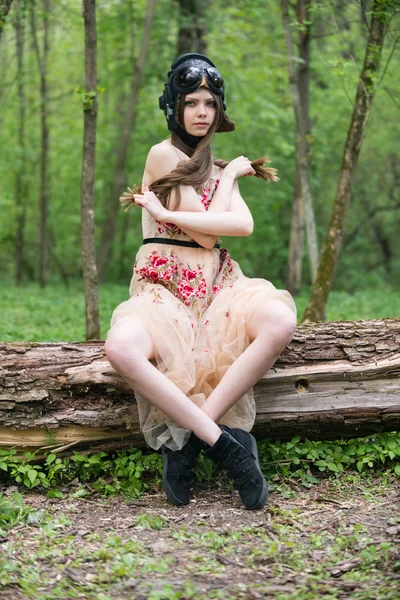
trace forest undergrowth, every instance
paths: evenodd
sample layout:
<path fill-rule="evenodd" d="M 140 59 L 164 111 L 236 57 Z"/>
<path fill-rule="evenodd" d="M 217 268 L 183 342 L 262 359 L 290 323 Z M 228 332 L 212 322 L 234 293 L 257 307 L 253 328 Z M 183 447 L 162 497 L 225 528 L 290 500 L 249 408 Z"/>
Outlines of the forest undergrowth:
<path fill-rule="evenodd" d="M 399 480 L 393 471 L 369 471 L 346 470 L 338 476 L 319 476 L 314 483 L 304 483 L 289 475 L 272 477 L 268 507 L 260 511 L 245 511 L 222 473 L 217 473 L 211 482 L 194 482 L 191 504 L 181 507 L 170 506 L 155 481 L 137 500 L 114 494 L 107 496 L 94 490 L 85 496 L 78 492 L 84 488 L 76 483 L 63 498 L 47 498 L 41 491 L 27 490 L 22 494 L 12 485 L 2 485 L 0 497 L 0 600 L 49 600 L 75 598 L 90 600 L 185 600 L 243 599 L 312 600 L 320 599 L 391 600 L 397 597 L 400 579 L 400 543 Z"/>
<path fill-rule="evenodd" d="M 0 291 L 0 305 L 2 309 L 2 316 L 0 322 L 0 341 L 84 341 L 85 329 L 84 291 L 82 282 L 72 281 L 68 288 L 58 282 L 54 282 L 42 289 L 36 282 L 17 287 L 10 283 L 3 285 Z M 382 285 L 352 292 L 333 290 L 330 295 L 327 310 L 327 320 L 351 320 L 399 317 L 399 300 L 398 291 L 393 287 Z M 120 303 L 128 299 L 128 285 L 109 284 L 101 284 L 99 291 L 101 330 L 102 339 L 106 335 L 113 309 Z M 310 290 L 306 289 L 295 299 L 300 319 L 308 300 Z"/>

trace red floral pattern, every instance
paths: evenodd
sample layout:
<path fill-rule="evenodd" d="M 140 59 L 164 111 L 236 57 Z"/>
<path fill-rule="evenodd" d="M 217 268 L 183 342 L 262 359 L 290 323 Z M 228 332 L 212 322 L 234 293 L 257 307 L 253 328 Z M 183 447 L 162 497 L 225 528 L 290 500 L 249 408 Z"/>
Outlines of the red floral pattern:
<path fill-rule="evenodd" d="M 209 195 L 211 190 L 211 187 L 206 188 L 203 188 L 202 194 L 200 199 L 206 211 L 207 210 L 208 210 L 210 204 L 213 196 L 217 189 L 219 184 L 220 179 L 216 179 L 213 192 L 211 196 Z"/>
<path fill-rule="evenodd" d="M 178 257 L 173 253 L 167 256 L 163 253 L 157 255 L 157 251 L 153 251 L 146 259 L 146 263 L 142 268 L 134 267 L 135 274 L 139 276 L 139 281 L 144 281 L 156 284 L 160 283 L 172 293 L 187 306 L 191 306 L 199 301 L 202 301 L 201 311 L 206 309 L 210 301 L 207 297 L 207 283 L 203 273 L 203 269 L 199 264 L 196 269 L 183 266 L 184 262 L 178 262 Z M 153 302 L 157 302 L 161 298 L 159 294 L 154 294 Z"/>
<path fill-rule="evenodd" d="M 181 229 L 173 223 L 169 223 L 156 220 L 157 226 L 158 224 L 157 233 L 158 235 L 167 236 L 165 237 L 171 238 L 176 234 L 181 234 L 183 233 Z"/>
<path fill-rule="evenodd" d="M 134 271 L 140 278 L 140 280 L 144 279 L 153 283 L 168 282 L 172 280 L 174 274 L 178 274 L 178 266 L 176 263 L 176 256 L 172 252 L 169 257 L 156 255 L 158 254 L 154 250 L 148 258 L 147 257 L 146 265 L 141 268 L 134 267 Z"/>
<path fill-rule="evenodd" d="M 177 292 L 174 296 L 181 297 L 185 305 L 189 306 L 193 303 L 191 299 L 197 298 L 204 299 L 207 293 L 207 284 L 203 274 L 202 268 L 198 265 L 198 270 L 182 268 L 182 274 L 177 283 Z"/>
<path fill-rule="evenodd" d="M 224 287 L 227 287 L 227 283 L 232 280 L 233 274 L 233 266 L 231 257 L 227 249 L 223 248 L 220 251 L 220 271 L 218 279 L 218 284 L 214 285 L 212 289 L 212 294 L 215 295 L 219 293 Z"/>

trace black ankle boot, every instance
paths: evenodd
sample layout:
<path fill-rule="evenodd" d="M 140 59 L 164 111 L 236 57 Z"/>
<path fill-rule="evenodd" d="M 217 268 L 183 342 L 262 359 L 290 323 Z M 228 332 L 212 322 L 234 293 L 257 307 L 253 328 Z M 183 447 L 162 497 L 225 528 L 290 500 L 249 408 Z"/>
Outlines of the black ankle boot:
<path fill-rule="evenodd" d="M 267 500 L 268 490 L 267 484 L 259 466 L 256 440 L 251 434 L 239 429 L 231 429 L 225 426 L 221 426 L 222 434 L 215 444 L 205 454 L 228 471 L 228 474 L 232 477 L 234 485 L 239 492 L 241 498 L 246 508 L 252 510 L 262 509 Z"/>
<path fill-rule="evenodd" d="M 192 432 L 188 441 L 184 447 L 178 451 L 172 451 L 164 446 L 162 447 L 163 467 L 163 486 L 168 499 L 175 505 L 183 505 L 189 503 L 190 493 L 190 478 L 192 470 L 195 465 L 196 459 L 202 449 L 206 449 L 207 445 Z"/>

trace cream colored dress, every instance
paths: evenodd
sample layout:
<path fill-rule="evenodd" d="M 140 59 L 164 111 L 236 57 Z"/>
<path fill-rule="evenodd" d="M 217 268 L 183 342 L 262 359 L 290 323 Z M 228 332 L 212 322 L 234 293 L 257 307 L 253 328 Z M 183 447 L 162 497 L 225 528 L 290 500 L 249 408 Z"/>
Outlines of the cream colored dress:
<path fill-rule="evenodd" d="M 277 289 L 268 280 L 245 278 L 238 264 L 232 259 L 226 249 L 208 249 L 184 247 L 159 243 L 152 243 L 141 246 L 137 254 L 130 286 L 130 299 L 119 305 L 112 315 L 111 327 L 122 318 L 138 321 L 145 327 L 151 336 L 158 353 L 155 363 L 158 369 L 172 381 L 194 402 L 200 406 L 215 388 L 229 367 L 250 343 L 246 333 L 246 323 L 259 306 L 272 299 L 282 300 L 295 314 L 296 308 L 289 292 Z M 191 434 L 172 421 L 165 413 L 136 394 L 142 431 L 148 445 L 156 450 L 165 445 L 173 450 L 181 449 Z M 255 403 L 251 388 L 224 416 L 220 423 L 250 431 L 255 421 Z M 144 238 L 156 237 L 192 241 L 186 234 L 173 224 L 158 222 L 144 209 L 142 223 Z M 215 172 L 198 198 L 207 210 L 218 185 Z"/>

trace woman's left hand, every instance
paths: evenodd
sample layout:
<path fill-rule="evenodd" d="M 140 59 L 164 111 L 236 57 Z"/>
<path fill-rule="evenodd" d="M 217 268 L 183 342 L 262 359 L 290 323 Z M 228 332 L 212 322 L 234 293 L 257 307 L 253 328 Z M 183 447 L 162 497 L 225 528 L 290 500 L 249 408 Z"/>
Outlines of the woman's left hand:
<path fill-rule="evenodd" d="M 145 209 L 157 220 L 162 221 L 166 216 L 168 212 L 166 208 L 162 205 L 155 193 L 149 190 L 148 186 L 143 186 L 143 194 L 134 194 L 135 204 Z"/>

